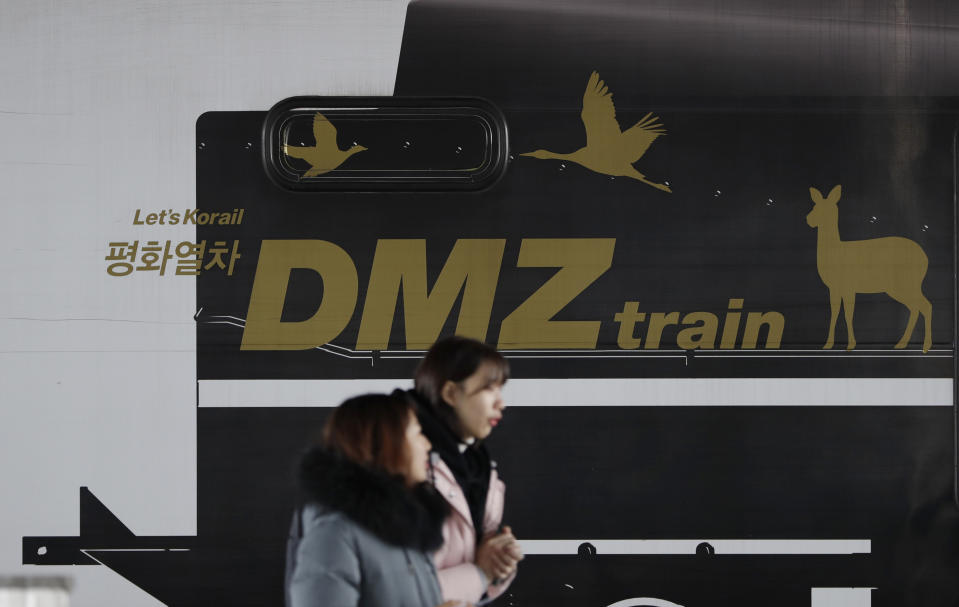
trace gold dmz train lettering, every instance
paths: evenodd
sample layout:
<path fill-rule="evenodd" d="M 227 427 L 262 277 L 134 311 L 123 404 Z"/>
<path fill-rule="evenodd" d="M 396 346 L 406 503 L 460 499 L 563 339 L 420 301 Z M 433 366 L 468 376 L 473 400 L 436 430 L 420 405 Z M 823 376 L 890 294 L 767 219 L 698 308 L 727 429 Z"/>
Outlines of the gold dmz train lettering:
<path fill-rule="evenodd" d="M 356 343 L 357 350 L 381 350 L 387 348 L 401 291 L 407 349 L 426 349 L 438 338 L 458 299 L 461 303 L 455 333 L 486 341 L 506 243 L 505 239 L 459 239 L 455 243 L 431 289 L 427 283 L 426 241 L 422 239 L 379 239 L 376 246 Z M 352 319 L 359 293 L 358 274 L 352 258 L 339 246 L 322 240 L 265 240 L 262 244 L 241 344 L 242 350 L 301 350 L 330 342 L 340 335 Z M 551 320 L 611 267 L 615 242 L 613 238 L 569 238 L 565 239 L 522 239 L 516 267 L 551 267 L 560 269 L 502 320 L 498 344 L 499 349 L 595 349 L 602 320 Z M 295 268 L 316 271 L 323 279 L 323 295 L 315 314 L 303 321 L 281 321 L 290 275 Z M 682 348 L 713 348 L 719 320 L 708 312 L 693 312 L 683 317 L 684 328 L 677 338 Z M 781 313 L 748 316 L 743 346 L 754 347 L 761 324 L 768 326 L 766 347 L 779 347 L 783 324 Z M 641 340 L 633 336 L 635 325 L 645 320 L 645 313 L 638 313 L 638 302 L 627 302 L 613 320 L 620 324 L 619 347 L 626 349 L 638 348 Z M 679 312 L 664 314 L 653 312 L 645 348 L 658 348 L 665 325 L 679 325 Z M 733 347 L 738 332 L 739 312 L 729 312 L 724 325 L 720 348 Z M 742 300 L 730 300 L 730 309 L 742 308 Z"/>
<path fill-rule="evenodd" d="M 685 314 L 680 322 L 680 312 L 650 312 L 645 340 L 635 335 L 635 326 L 647 321 L 647 313 L 638 311 L 639 301 L 626 301 L 622 311 L 615 314 L 614 321 L 619 324 L 617 342 L 620 348 L 627 349 L 659 349 L 664 329 L 671 326 L 684 326 L 676 335 L 676 345 L 683 350 L 704 349 L 714 349 L 720 324 L 718 316 L 710 312 L 698 311 Z M 764 312 L 748 312 L 740 347 L 747 349 L 756 349 L 761 329 L 766 328 L 765 349 L 775 349 L 780 347 L 785 321 L 784 315 L 776 311 Z M 736 349 L 744 299 L 729 299 L 719 345 L 720 349 Z"/>
<path fill-rule="evenodd" d="M 386 349 L 399 297 L 402 290 L 406 343 L 407 349 L 425 349 L 437 339 L 458 297 L 462 293 L 456 333 L 486 340 L 506 239 L 458 239 L 431 290 L 427 286 L 426 241 L 421 239 L 381 239 L 377 243 L 356 345 L 359 350 Z M 357 269 L 349 255 L 334 243 L 317 240 L 265 240 L 262 245 L 241 345 L 242 350 L 292 350 L 312 348 L 337 338 L 352 318 L 358 295 Z M 595 348 L 601 321 L 555 321 L 549 319 L 584 290 L 611 266 L 615 239 L 523 239 L 517 264 L 521 267 L 560 267 L 558 272 L 501 322 L 500 348 Z M 291 270 L 300 268 L 313 270 L 322 276 L 324 297 L 312 318 L 297 322 L 280 322 Z"/>

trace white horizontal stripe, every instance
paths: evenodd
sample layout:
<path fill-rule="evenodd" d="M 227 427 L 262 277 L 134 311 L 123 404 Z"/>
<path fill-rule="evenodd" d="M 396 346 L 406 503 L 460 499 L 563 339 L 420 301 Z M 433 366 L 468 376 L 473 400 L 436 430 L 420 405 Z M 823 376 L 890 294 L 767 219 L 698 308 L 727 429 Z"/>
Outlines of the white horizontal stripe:
<path fill-rule="evenodd" d="M 706 542 L 714 548 L 716 555 L 730 554 L 743 555 L 804 555 L 867 554 L 871 552 L 871 540 L 775 539 L 755 539 L 739 540 L 735 539 L 647 540 L 597 540 L 582 539 L 578 540 L 519 540 L 525 555 L 576 555 L 581 544 L 587 542 L 595 546 L 597 555 L 694 555 L 699 544 Z"/>
<path fill-rule="evenodd" d="M 609 605 L 608 607 L 682 607 L 681 605 L 662 599 L 647 597 L 639 597 L 637 598 L 625 599 Z"/>
<path fill-rule="evenodd" d="M 871 587 L 851 587 L 847 588 L 811 588 L 811 607 L 870 607 L 871 603 L 871 593 L 877 588 Z"/>
<path fill-rule="evenodd" d="M 411 388 L 412 384 L 407 380 L 376 380 L 199 380 L 198 405 L 204 407 L 335 407 L 350 397 L 366 393 L 381 392 L 390 392 L 396 388 Z"/>
<path fill-rule="evenodd" d="M 675 378 L 606 379 L 511 379 L 503 390 L 507 406 L 951 406 L 953 402 L 953 384 L 950 378 L 719 378 L 698 379 Z M 377 379 L 373 380 L 202 380 L 198 382 L 198 406 L 206 407 L 333 407 L 349 397 L 368 392 L 390 392 L 393 388 L 411 388 L 410 380 Z"/>

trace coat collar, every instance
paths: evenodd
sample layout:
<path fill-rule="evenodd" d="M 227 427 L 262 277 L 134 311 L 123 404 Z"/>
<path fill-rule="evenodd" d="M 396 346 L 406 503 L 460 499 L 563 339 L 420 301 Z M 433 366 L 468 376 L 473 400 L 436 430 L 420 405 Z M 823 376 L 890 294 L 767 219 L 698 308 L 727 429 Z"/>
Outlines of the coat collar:
<path fill-rule="evenodd" d="M 424 433 L 433 445 L 433 450 L 439 454 L 458 486 L 469 514 L 466 518 L 471 521 L 474 528 L 481 529 L 485 515 L 485 505 L 488 498 L 489 484 L 492 467 L 491 461 L 483 441 L 475 441 L 464 449 L 461 449 L 462 439 L 454 434 L 450 427 L 437 415 L 434 409 L 414 390 L 408 394 L 418 403 L 418 417 Z M 460 505 L 450 500 L 457 511 L 461 511 Z"/>
<path fill-rule="evenodd" d="M 398 477 L 360 465 L 321 448 L 317 448 L 308 452 L 302 459 L 300 469 L 300 483 L 305 499 L 342 513 L 387 543 L 427 551 L 435 550 L 443 544 L 442 524 L 450 509 L 445 501 L 429 483 L 422 483 L 409 490 Z"/>

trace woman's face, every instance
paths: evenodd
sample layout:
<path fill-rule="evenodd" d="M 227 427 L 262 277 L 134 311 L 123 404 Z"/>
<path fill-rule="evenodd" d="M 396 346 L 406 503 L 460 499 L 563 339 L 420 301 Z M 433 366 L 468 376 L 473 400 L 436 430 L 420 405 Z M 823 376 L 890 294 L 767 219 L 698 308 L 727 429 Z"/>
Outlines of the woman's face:
<path fill-rule="evenodd" d="M 409 422 L 407 426 L 405 435 L 406 449 L 409 457 L 406 480 L 411 485 L 426 481 L 428 477 L 428 462 L 431 443 L 422 433 L 422 429 L 415 415 L 411 413 Z"/>
<path fill-rule="evenodd" d="M 443 399 L 455 410 L 464 439 L 485 439 L 502 418 L 505 405 L 501 392 L 503 384 L 497 369 L 492 363 L 483 362 L 472 375 L 460 382 L 447 381 L 442 391 Z"/>

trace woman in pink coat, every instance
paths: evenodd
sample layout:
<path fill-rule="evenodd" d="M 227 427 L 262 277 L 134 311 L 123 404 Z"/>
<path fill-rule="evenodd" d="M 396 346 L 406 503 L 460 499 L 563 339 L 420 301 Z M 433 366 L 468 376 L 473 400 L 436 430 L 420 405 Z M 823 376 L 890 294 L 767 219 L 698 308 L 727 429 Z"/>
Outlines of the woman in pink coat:
<path fill-rule="evenodd" d="M 479 341 L 457 336 L 440 340 L 429 350 L 416 371 L 412 395 L 419 405 L 419 417 L 423 432 L 433 445 L 433 483 L 449 503 L 452 511 L 443 525 L 444 545 L 433 555 L 444 600 L 462 600 L 476 604 L 500 596 L 515 576 L 517 562 L 523 558 L 522 552 L 509 527 L 501 527 L 504 504 L 505 485 L 500 479 L 483 441 L 502 420 L 504 407 L 501 390 L 509 376 L 509 364 L 495 349 Z"/>

